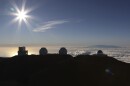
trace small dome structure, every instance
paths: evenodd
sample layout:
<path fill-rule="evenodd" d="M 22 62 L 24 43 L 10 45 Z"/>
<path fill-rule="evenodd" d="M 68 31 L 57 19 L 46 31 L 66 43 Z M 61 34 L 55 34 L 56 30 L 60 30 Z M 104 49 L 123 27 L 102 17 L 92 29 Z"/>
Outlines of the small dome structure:
<path fill-rule="evenodd" d="M 47 49 L 43 47 L 43 48 L 40 49 L 39 52 L 40 55 L 44 55 L 48 54 L 48 50 Z"/>
<path fill-rule="evenodd" d="M 67 49 L 65 47 L 61 47 L 63 48 L 60 48 L 59 53 L 61 55 L 67 55 Z"/>
<path fill-rule="evenodd" d="M 102 50 L 98 50 L 97 54 L 103 54 L 103 51 Z"/>

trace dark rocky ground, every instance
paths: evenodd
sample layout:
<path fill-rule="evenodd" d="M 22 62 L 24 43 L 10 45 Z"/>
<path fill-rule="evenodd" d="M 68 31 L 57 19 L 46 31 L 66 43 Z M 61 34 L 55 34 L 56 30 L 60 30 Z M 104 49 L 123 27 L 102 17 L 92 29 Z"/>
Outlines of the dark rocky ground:
<path fill-rule="evenodd" d="M 26 56 L 17 56 L 10 58 L 0 58 L 0 86 L 47 86 L 130 86 L 130 64 L 123 62 L 117 60 L 111 57 L 105 56 L 101 56 L 91 55 L 93 56 L 87 55 L 80 55 L 76 57 L 73 57 L 69 55 L 47 54 L 49 55 L 41 56 L 34 55 Z"/>

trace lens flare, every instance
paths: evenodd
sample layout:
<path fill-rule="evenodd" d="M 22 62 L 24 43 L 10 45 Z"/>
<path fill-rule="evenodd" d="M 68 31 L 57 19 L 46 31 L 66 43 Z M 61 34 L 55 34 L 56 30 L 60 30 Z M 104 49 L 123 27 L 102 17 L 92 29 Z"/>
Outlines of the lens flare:
<path fill-rule="evenodd" d="M 33 17 L 28 14 L 34 9 L 28 9 L 24 8 L 26 7 L 26 0 L 23 0 L 22 5 L 22 6 L 20 9 L 18 5 L 17 7 L 17 5 L 14 1 L 12 4 L 14 11 L 11 12 L 11 16 L 12 15 L 15 17 L 12 21 L 13 23 L 18 22 L 18 28 L 20 28 L 22 23 L 24 22 L 28 27 L 30 26 L 29 22 L 27 21 Z"/>

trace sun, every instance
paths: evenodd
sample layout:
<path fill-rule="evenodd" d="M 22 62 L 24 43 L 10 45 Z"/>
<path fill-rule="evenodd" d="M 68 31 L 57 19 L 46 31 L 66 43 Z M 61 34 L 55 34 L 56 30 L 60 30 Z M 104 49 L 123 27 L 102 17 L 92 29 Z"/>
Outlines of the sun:
<path fill-rule="evenodd" d="M 11 5 L 14 7 L 10 9 L 12 9 L 11 15 L 15 16 L 14 17 L 14 19 L 10 22 L 14 22 L 12 23 L 17 22 L 18 22 L 18 28 L 20 28 L 22 23 L 24 22 L 27 26 L 30 26 L 29 21 L 27 21 L 33 17 L 28 14 L 33 10 L 31 9 L 27 9 L 26 6 L 26 0 L 23 0 L 21 9 L 18 5 L 17 7 L 17 4 L 15 2 Z"/>
<path fill-rule="evenodd" d="M 22 21 L 22 20 L 26 20 L 28 17 L 28 16 L 25 11 L 21 11 L 17 13 L 16 14 L 17 18 Z"/>

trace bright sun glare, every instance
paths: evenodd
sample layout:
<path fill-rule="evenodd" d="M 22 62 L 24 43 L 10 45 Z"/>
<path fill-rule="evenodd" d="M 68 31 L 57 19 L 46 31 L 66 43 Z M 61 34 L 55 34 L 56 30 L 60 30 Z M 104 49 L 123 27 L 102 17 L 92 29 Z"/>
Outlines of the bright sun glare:
<path fill-rule="evenodd" d="M 19 20 L 25 20 L 27 18 L 27 14 L 23 11 L 20 12 L 19 11 L 16 15 Z"/>
<path fill-rule="evenodd" d="M 12 20 L 13 24 L 14 22 L 18 22 L 18 27 L 20 28 L 23 21 L 27 26 L 31 26 L 30 25 L 28 21 L 28 19 L 32 18 L 32 16 L 28 15 L 32 10 L 33 9 L 27 9 L 25 8 L 26 4 L 26 0 L 23 0 L 22 5 L 22 6 L 20 9 L 18 5 L 17 7 L 17 4 L 15 2 L 11 5 L 13 5 L 13 9 L 12 7 L 13 11 L 11 12 L 11 16 L 12 14 L 15 18 Z"/>

